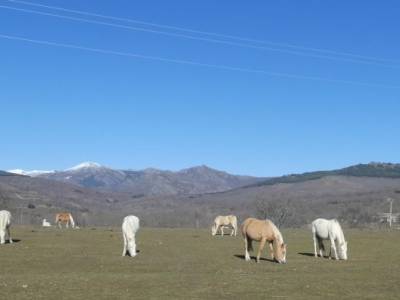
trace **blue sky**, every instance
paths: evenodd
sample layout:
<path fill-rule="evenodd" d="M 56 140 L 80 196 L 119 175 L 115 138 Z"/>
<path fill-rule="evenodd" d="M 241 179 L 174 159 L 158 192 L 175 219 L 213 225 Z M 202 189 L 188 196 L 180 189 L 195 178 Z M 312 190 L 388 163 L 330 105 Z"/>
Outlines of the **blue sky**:
<path fill-rule="evenodd" d="M 0 35 L 5 35 L 107 50 L 246 69 L 292 74 L 301 78 L 293 78 L 113 55 L 0 38 L 0 137 L 0 169 L 63 169 L 84 161 L 95 161 L 111 167 L 139 169 L 150 167 L 175 170 L 201 164 L 235 173 L 269 176 L 323 169 L 331 169 L 373 161 L 399 162 L 400 62 L 399 18 L 400 8 L 398 1 L 254 1 L 250 3 L 241 1 L 133 1 L 31 0 L 37 3 L 100 14 L 247 38 L 371 57 L 376 59 L 369 59 L 240 41 L 235 42 L 260 47 L 273 47 L 274 51 L 138 31 L 35 14 L 0 7 Z M 220 38 L 74 14 L 0 0 L 0 5 L 43 12 L 212 39 Z M 312 80 L 301 77 L 317 77 L 324 80 Z M 346 81 L 366 84 L 342 83 Z"/>

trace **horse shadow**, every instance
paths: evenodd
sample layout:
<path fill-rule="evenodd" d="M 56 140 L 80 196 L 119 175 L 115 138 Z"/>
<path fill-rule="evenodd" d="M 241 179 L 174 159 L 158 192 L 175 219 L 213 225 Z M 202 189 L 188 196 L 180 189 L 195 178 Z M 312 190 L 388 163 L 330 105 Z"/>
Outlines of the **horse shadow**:
<path fill-rule="evenodd" d="M 305 256 L 313 257 L 315 256 L 314 253 L 306 252 L 300 252 L 297 254 Z M 327 255 L 323 256 L 323 258 L 330 258 L 328 257 L 330 256 Z M 319 257 L 320 257 L 319 253 L 318 256 Z"/>
<path fill-rule="evenodd" d="M 226 233 L 228 232 L 224 233 L 224 235 L 223 235 L 220 233 L 216 233 L 215 236 L 223 236 L 224 237 L 231 236 L 231 233 Z"/>
<path fill-rule="evenodd" d="M 12 239 L 13 243 L 18 243 L 22 240 L 19 239 Z M 5 243 L 6 244 L 13 244 L 9 242 L 11 241 L 10 240 L 6 240 Z"/>
<path fill-rule="evenodd" d="M 125 256 L 132 257 L 132 256 L 129 251 L 126 251 L 126 252 Z M 140 253 L 140 250 L 137 249 L 136 252 L 136 254 Z"/>
<path fill-rule="evenodd" d="M 260 257 L 260 261 L 266 261 L 274 263 L 276 263 L 275 259 L 274 261 L 273 259 Z M 240 255 L 236 254 L 234 256 L 237 258 L 244 260 L 245 260 L 245 256 L 244 255 Z M 251 258 L 250 256 L 251 260 L 255 260 L 256 262 L 256 256 L 251 256 Z"/>

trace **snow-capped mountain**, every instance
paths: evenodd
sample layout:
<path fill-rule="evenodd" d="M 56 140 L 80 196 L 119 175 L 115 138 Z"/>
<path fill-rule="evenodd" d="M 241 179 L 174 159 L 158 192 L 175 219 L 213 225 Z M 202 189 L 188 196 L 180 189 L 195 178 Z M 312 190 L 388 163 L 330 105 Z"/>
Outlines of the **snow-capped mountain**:
<path fill-rule="evenodd" d="M 33 177 L 35 177 L 44 174 L 48 174 L 56 172 L 54 171 L 36 170 L 32 170 L 28 171 L 20 169 L 14 169 L 12 170 L 8 170 L 7 172 L 15 174 L 28 176 Z"/>
<path fill-rule="evenodd" d="M 99 164 L 95 162 L 83 162 L 71 168 L 64 170 L 67 171 L 76 171 L 84 169 L 87 169 L 94 168 L 92 169 L 101 168 L 103 167 Z"/>
<path fill-rule="evenodd" d="M 259 182 L 261 179 L 253 177 L 233 175 L 204 166 L 195 167 L 176 172 L 161 170 L 150 168 L 136 171 L 130 170 L 117 170 L 103 166 L 95 162 L 84 162 L 70 168 L 60 171 L 35 171 L 13 170 L 17 174 L 44 178 L 96 189 L 104 191 L 123 192 L 135 195 L 151 195 L 198 194 L 224 191 L 242 186 Z"/>
<path fill-rule="evenodd" d="M 16 169 L 8 170 L 7 172 L 15 174 L 28 176 L 33 177 L 34 177 L 45 174 L 50 174 L 63 172 L 72 171 L 77 171 L 85 169 L 103 168 L 100 164 L 93 162 L 83 162 L 71 168 L 69 168 L 63 171 L 47 170 L 30 170 Z"/>

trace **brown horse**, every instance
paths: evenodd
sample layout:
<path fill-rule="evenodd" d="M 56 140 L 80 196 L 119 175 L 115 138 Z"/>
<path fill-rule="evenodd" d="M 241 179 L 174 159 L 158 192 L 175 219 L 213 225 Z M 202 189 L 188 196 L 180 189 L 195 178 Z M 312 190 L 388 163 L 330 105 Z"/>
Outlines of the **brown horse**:
<path fill-rule="evenodd" d="M 68 228 L 70 223 L 73 229 L 75 227 L 75 223 L 72 217 L 71 213 L 58 213 L 56 214 L 55 223 L 58 224 L 59 228 L 61 228 L 61 224 L 65 224 L 65 227 Z"/>
<path fill-rule="evenodd" d="M 266 242 L 268 241 L 271 252 L 271 258 L 280 263 L 286 263 L 286 250 L 287 246 L 284 242 L 281 234 L 277 227 L 268 219 L 264 220 L 260 220 L 255 218 L 247 218 L 243 223 L 241 228 L 244 239 L 245 247 L 245 257 L 246 261 L 250 260 L 249 250 L 253 250 L 252 245 L 252 241 L 256 241 L 260 242 L 260 244 L 257 255 L 257 262 L 259 262 L 261 253 L 264 247 Z"/>

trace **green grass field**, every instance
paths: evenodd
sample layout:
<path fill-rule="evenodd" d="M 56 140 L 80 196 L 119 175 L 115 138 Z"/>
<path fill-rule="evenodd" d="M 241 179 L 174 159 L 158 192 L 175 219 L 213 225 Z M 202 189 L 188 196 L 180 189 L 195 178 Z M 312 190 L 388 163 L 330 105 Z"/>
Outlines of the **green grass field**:
<path fill-rule="evenodd" d="M 74 230 L 62 230 L 27 227 L 12 227 L 12 234 L 19 242 L 0 246 L 0 299 L 226 299 L 272 299 L 276 298 L 297 299 L 323 299 L 327 298 L 346 299 L 400 299 L 400 232 L 348 230 L 344 232 L 349 243 L 349 261 L 336 261 L 311 257 L 312 245 L 310 232 L 305 230 L 284 230 L 283 235 L 288 245 L 288 264 L 282 265 L 263 260 L 259 263 L 243 261 L 243 243 L 241 237 L 212 237 L 207 230 L 181 229 L 141 229 L 137 237 L 139 253 L 135 258 L 121 257 L 122 241 L 120 230 L 103 228 Z M 270 257 L 264 252 L 263 257 Z"/>

